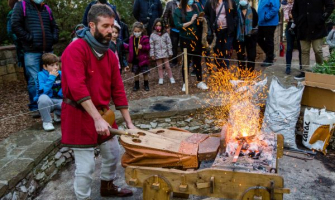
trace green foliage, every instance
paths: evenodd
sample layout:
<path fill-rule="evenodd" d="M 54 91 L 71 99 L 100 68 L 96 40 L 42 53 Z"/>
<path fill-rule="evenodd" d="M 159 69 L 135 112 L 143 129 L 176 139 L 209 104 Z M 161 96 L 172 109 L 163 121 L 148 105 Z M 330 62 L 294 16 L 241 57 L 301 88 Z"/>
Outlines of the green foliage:
<path fill-rule="evenodd" d="M 334 50 L 327 61 L 326 61 L 321 65 L 317 65 L 311 70 L 315 73 L 328 74 L 335 75 L 335 52 Z"/>
<path fill-rule="evenodd" d="M 1 9 L 0 16 L 0 27 L 1 25 L 0 32 L 0 45 L 4 45 L 9 43 L 9 39 L 7 35 L 7 14 L 9 13 L 10 9 L 8 5 L 7 0 L 4 0 L 0 1 L 0 11 Z"/>

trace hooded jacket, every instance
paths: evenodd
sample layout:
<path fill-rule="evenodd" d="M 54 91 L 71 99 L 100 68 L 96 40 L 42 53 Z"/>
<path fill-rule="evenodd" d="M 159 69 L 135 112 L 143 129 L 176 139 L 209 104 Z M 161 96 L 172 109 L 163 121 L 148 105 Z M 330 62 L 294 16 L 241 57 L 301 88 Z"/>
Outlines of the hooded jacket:
<path fill-rule="evenodd" d="M 278 0 L 260 0 L 258 6 L 258 15 L 259 19 L 258 24 L 260 26 L 277 26 L 279 22 L 279 17 L 280 1 Z"/>
<path fill-rule="evenodd" d="M 57 71 L 59 72 L 59 75 L 57 77 L 53 75 L 50 75 L 48 71 L 44 69 L 38 73 L 37 77 L 37 81 L 36 85 L 37 93 L 36 98 L 35 96 L 34 101 L 37 101 L 40 95 L 44 94 L 50 97 L 51 98 L 63 98 L 63 96 L 61 86 L 61 71 Z"/>
<path fill-rule="evenodd" d="M 11 21 L 12 30 L 21 42 L 25 52 L 50 52 L 53 50 L 52 46 L 58 42 L 59 30 L 57 25 L 55 19 L 52 14 L 47 11 L 45 4 L 39 5 L 30 0 L 24 0 L 26 6 L 24 12 L 23 7 L 21 2 L 17 2 L 14 7 L 12 16 Z M 25 11 L 25 16 L 23 15 Z"/>

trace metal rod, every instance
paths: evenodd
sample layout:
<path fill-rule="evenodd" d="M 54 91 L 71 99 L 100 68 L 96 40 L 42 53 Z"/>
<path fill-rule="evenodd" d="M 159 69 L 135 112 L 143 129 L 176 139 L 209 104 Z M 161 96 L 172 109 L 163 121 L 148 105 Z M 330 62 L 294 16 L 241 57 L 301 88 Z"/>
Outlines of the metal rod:
<path fill-rule="evenodd" d="M 241 142 L 240 142 L 238 147 L 233 158 L 233 159 L 232 163 L 236 163 L 238 159 L 239 155 L 243 145 L 243 141 Z"/>

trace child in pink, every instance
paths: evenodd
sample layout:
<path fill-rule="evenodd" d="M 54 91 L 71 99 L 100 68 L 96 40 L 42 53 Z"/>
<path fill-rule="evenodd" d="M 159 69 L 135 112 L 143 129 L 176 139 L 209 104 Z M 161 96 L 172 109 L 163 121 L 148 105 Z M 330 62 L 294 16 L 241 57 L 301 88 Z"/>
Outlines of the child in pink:
<path fill-rule="evenodd" d="M 157 18 L 154 23 L 153 27 L 153 31 L 150 37 L 150 55 L 153 61 L 154 60 L 155 60 L 158 67 L 159 82 L 158 82 L 161 86 L 163 83 L 163 64 L 165 65 L 165 69 L 168 74 L 171 84 L 175 84 L 175 79 L 173 78 L 172 73 L 169 62 L 169 58 L 173 55 L 172 49 L 172 45 L 171 40 L 169 35 L 164 28 L 163 24 L 163 20 L 161 18 Z"/>

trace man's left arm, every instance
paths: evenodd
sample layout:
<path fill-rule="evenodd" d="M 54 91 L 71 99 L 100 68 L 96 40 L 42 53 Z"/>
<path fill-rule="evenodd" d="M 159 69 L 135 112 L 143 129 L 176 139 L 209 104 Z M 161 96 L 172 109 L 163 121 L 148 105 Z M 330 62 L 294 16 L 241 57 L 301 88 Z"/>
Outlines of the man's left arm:
<path fill-rule="evenodd" d="M 264 17 L 266 21 L 268 21 L 272 19 L 277 15 L 278 15 L 279 10 L 280 6 L 279 1 L 268 1 L 268 4 L 265 6 L 269 7 L 269 11 L 265 13 L 265 16 Z"/>
<path fill-rule="evenodd" d="M 329 18 L 333 11 L 334 7 L 334 1 L 332 0 L 325 0 L 325 12 L 324 12 L 322 17 L 325 22 L 328 18 Z"/>
<path fill-rule="evenodd" d="M 161 1 L 159 0 L 158 1 L 158 16 L 161 17 L 162 17 L 163 12 L 162 5 Z"/>
<path fill-rule="evenodd" d="M 130 115 L 129 110 L 127 108 L 124 108 L 120 109 L 120 111 L 123 117 L 125 122 L 126 122 L 126 125 L 128 129 L 135 129 L 137 128 L 133 125 Z"/>
<path fill-rule="evenodd" d="M 52 35 L 53 33 L 52 37 L 53 35 L 53 44 L 54 44 L 58 43 L 59 37 L 59 29 L 55 19 L 52 13 L 51 14 L 52 18 L 51 23 Z"/>
<path fill-rule="evenodd" d="M 117 65 L 117 61 L 115 55 L 114 55 L 112 59 L 112 76 L 111 95 L 113 101 L 115 105 L 115 108 L 120 111 L 125 121 L 128 128 L 134 128 L 128 109 L 128 102 L 126 96 L 122 79 Z"/>

